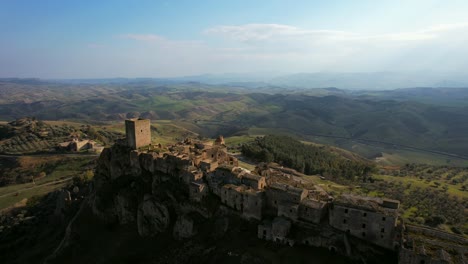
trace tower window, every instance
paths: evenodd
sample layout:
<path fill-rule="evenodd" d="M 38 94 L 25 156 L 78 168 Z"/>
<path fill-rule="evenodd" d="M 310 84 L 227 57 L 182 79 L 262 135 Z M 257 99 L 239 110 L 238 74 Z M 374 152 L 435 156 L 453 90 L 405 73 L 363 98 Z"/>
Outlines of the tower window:
<path fill-rule="evenodd" d="M 362 228 L 366 228 L 366 224 L 364 222 L 362 225 Z"/>
<path fill-rule="evenodd" d="M 386 219 L 386 217 L 382 217 L 382 221 L 385 221 Z"/>
<path fill-rule="evenodd" d="M 362 232 L 362 237 L 366 237 L 366 233 L 364 232 Z"/>
<path fill-rule="evenodd" d="M 345 211 L 346 215 L 348 213 L 348 209 L 345 209 L 344 213 Z"/>
<path fill-rule="evenodd" d="M 363 213 L 363 217 L 366 217 L 367 215 L 367 213 Z"/>
<path fill-rule="evenodd" d="M 343 219 L 343 223 L 346 224 L 347 222 L 347 220 L 345 219 Z"/>

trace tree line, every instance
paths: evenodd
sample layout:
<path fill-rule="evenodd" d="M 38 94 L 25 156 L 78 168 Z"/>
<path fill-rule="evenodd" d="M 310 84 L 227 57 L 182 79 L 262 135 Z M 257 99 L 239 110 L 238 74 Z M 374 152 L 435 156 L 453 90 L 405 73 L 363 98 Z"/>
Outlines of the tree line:
<path fill-rule="evenodd" d="M 288 136 L 268 135 L 261 138 L 257 138 L 254 142 L 247 143 L 242 146 L 242 154 L 246 157 L 260 161 L 269 162 L 275 162 L 294 169 L 302 173 L 311 175 L 316 174 L 336 178 L 345 178 L 351 180 L 364 177 L 371 172 L 375 170 L 375 165 L 370 162 L 362 160 L 351 160 L 332 152 L 330 148 L 325 146 L 308 145 L 303 143 Z"/>

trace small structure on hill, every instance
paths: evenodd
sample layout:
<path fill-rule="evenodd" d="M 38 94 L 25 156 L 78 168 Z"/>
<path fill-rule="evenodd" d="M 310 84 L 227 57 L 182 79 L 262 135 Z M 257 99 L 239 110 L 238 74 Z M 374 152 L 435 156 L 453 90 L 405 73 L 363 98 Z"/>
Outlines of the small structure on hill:
<path fill-rule="evenodd" d="M 94 150 L 98 152 L 102 151 L 103 147 L 97 144 L 95 141 L 87 139 L 81 140 L 77 138 L 74 138 L 70 141 L 64 142 L 59 144 L 57 148 L 60 149 L 68 151 L 74 151 L 76 152 L 86 150 Z"/>

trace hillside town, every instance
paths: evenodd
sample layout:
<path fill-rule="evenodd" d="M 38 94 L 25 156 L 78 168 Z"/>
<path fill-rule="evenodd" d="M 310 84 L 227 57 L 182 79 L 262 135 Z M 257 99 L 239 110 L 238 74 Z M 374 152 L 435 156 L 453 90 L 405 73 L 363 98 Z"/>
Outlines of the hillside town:
<path fill-rule="evenodd" d="M 125 121 L 126 139 L 117 143 L 131 149 L 130 158 L 132 166 L 159 176 L 159 181 L 177 181 L 188 193 L 193 202 L 203 203 L 206 196 L 215 195 L 225 207 L 246 219 L 258 222 L 257 238 L 291 246 L 298 244 L 322 247 L 347 255 L 352 254 L 350 244 L 356 242 L 399 253 L 399 263 L 467 263 L 468 241 L 462 237 L 423 227 L 405 225 L 399 214 L 400 202 L 392 199 L 359 196 L 352 194 L 341 194 L 335 198 L 318 185 L 304 185 L 299 174 L 293 170 L 270 164 L 259 164 L 253 171 L 240 167 L 238 159 L 228 153 L 224 140 L 221 136 L 213 142 L 202 142 L 189 139 L 167 147 L 152 144 L 150 124 L 150 120 L 133 119 Z M 110 149 L 104 149 L 102 155 L 110 155 Z M 298 232 L 297 230 L 308 230 L 312 232 Z"/>

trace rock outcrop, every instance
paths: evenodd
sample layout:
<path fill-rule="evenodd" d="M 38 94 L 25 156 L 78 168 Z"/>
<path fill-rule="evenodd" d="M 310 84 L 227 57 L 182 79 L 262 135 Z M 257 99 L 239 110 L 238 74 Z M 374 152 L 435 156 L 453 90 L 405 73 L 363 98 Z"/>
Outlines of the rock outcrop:
<path fill-rule="evenodd" d="M 168 209 L 165 205 L 160 203 L 156 200 L 150 195 L 146 194 L 142 202 L 139 206 L 137 216 L 137 221 L 138 231 L 141 236 L 154 236 L 167 229 L 170 223 L 170 217 Z"/>
<path fill-rule="evenodd" d="M 196 234 L 195 233 L 194 226 L 194 221 L 187 215 L 180 215 L 175 223 L 173 231 L 173 235 L 175 239 L 185 239 L 191 237 Z"/>

